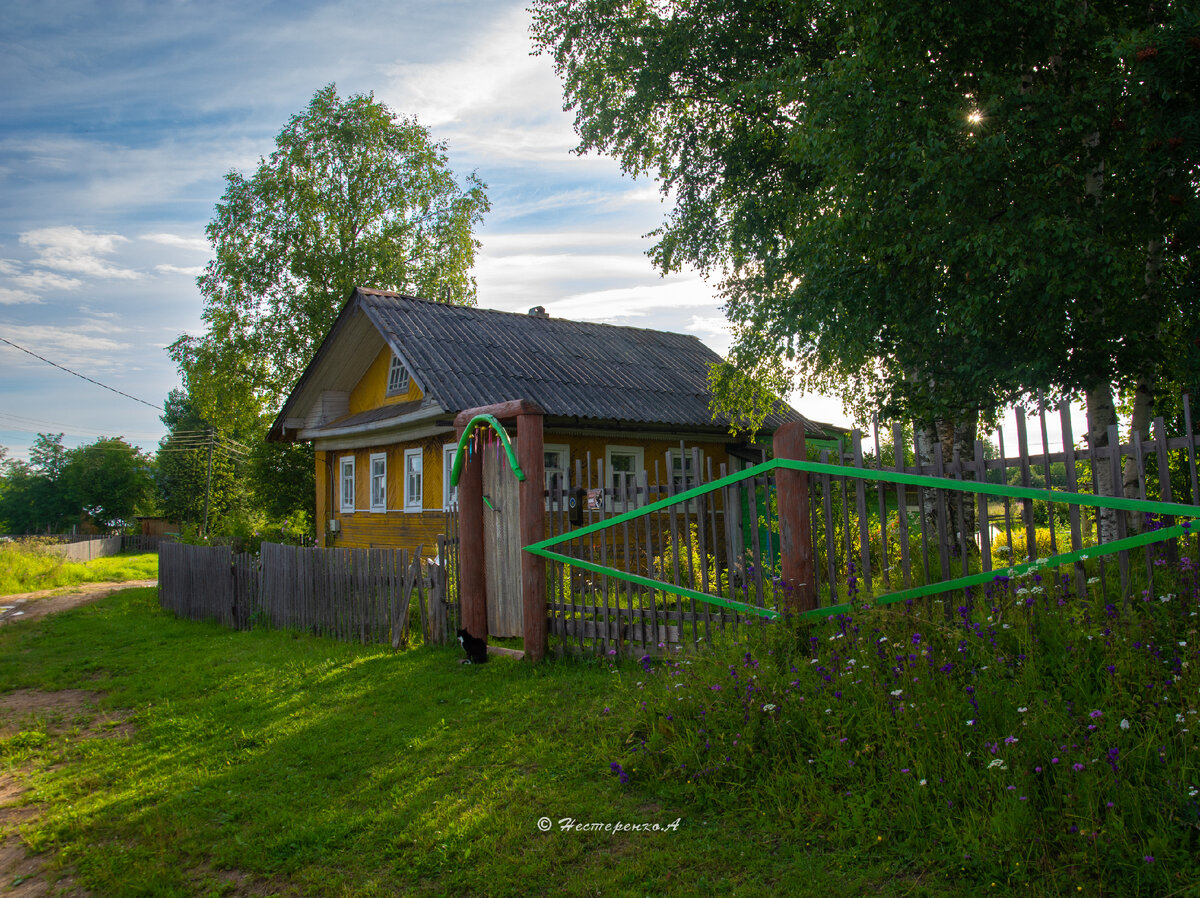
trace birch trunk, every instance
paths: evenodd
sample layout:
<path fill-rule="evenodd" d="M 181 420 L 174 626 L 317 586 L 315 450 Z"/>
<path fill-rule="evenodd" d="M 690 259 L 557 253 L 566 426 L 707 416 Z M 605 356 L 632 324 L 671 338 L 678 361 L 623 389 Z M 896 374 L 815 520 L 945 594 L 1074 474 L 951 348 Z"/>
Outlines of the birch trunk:
<path fill-rule="evenodd" d="M 1150 427 L 1154 412 L 1154 397 L 1153 390 L 1157 372 L 1155 363 L 1148 361 L 1136 381 L 1130 428 L 1130 441 L 1136 432 L 1144 442 L 1150 438 Z M 1160 279 L 1163 260 L 1163 242 L 1158 238 L 1148 241 L 1146 252 L 1145 279 L 1145 291 L 1141 297 L 1146 307 L 1150 307 Z M 1139 472 L 1135 459 L 1131 458 L 1125 464 L 1123 472 L 1123 491 L 1126 498 L 1137 499 Z M 1140 533 L 1144 528 L 1144 515 L 1130 512 L 1128 516 L 1129 533 Z"/>
<path fill-rule="evenodd" d="M 934 461 L 934 446 L 939 440 L 936 424 L 931 422 L 914 422 L 917 464 L 931 474 Z M 927 529 L 931 528 L 935 534 L 938 520 L 936 496 L 933 490 L 920 489 L 920 512 Z"/>
<path fill-rule="evenodd" d="M 1093 386 L 1085 392 L 1088 426 L 1087 440 L 1089 445 L 1096 496 L 1116 496 L 1109 455 L 1102 450 L 1108 448 L 1108 428 L 1117 423 L 1111 385 L 1106 382 Z M 1099 514 L 1099 536 L 1101 542 L 1109 542 L 1117 539 L 1117 521 L 1115 509 L 1103 508 Z"/>

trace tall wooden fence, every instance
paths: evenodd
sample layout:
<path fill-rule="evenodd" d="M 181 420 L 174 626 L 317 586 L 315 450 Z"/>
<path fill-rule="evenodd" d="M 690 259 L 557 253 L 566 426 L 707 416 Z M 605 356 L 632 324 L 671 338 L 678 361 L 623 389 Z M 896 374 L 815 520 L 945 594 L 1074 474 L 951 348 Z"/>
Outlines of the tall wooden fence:
<path fill-rule="evenodd" d="M 987 449 L 982 435 L 971 455 L 944 457 L 938 444 L 925 464 L 907 462 L 917 456 L 900 427 L 875 427 L 869 443 L 860 431 L 851 432 L 841 449 L 809 452 L 811 460 L 860 472 L 858 477 L 830 471 L 808 474 L 813 591 L 819 608 L 945 583 L 970 575 L 1003 575 L 1013 563 L 1084 550 L 1172 523 L 1172 519 L 1089 507 L 1050 498 L 1013 498 L 955 488 L 957 483 L 994 484 L 1095 495 L 1101 467 L 1111 475 L 1115 496 L 1197 504 L 1197 436 L 1186 397 L 1184 435 L 1169 437 L 1162 419 L 1155 420 L 1149 441 L 1137 435 L 1123 443 L 1112 427 L 1108 447 L 1076 448 L 1068 410 L 1016 412 L 1016 446 L 997 432 L 998 455 Z M 708 642 L 718 633 L 764 620 L 757 610 L 780 611 L 787 604 L 789 585 L 781 581 L 777 470 L 772 470 L 562 543 L 555 550 L 577 562 L 547 561 L 548 632 L 559 650 L 643 652 Z M 691 464 L 680 466 L 677 455 L 646 461 L 654 480 L 605 470 L 603 459 L 580 458 L 566 481 L 548 492 L 548 537 L 570 533 L 736 473 L 681 445 Z M 1176 540 L 1074 562 L 1062 570 L 1081 596 L 1090 577 L 1119 587 L 1127 602 L 1134 593 L 1153 596 L 1164 565 L 1178 555 Z M 863 477 L 869 471 L 938 477 L 945 487 L 918 486 Z M 581 526 L 570 523 L 570 500 L 577 488 L 586 491 L 588 506 Z M 1048 414 L 1057 415 L 1063 448 L 1050 451 Z M 1041 431 L 1043 450 L 1031 453 L 1027 434 L 1032 426 Z M 672 585 L 684 592 L 657 589 L 646 580 Z"/>
<path fill-rule="evenodd" d="M 261 555 L 233 554 L 228 547 L 206 547 L 167 543 L 160 547 L 159 596 L 162 607 L 189 619 L 211 619 L 240 630 L 258 624 L 280 629 L 294 629 L 345 641 L 401 646 L 409 640 L 410 608 L 415 604 L 423 639 L 430 643 L 443 643 L 453 638 L 452 619 L 454 610 L 447 602 L 445 558 L 440 556 L 437 563 L 424 562 L 418 553 L 388 549 L 320 549 L 263 543 Z"/>

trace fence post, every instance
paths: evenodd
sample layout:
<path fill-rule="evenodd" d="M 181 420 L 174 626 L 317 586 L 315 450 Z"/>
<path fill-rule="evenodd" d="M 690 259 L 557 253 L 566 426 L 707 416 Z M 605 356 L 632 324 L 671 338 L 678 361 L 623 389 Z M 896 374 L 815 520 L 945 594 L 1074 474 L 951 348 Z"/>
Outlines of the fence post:
<path fill-rule="evenodd" d="M 486 581 L 484 561 L 483 505 L 482 496 L 482 455 L 464 446 L 467 456 L 463 461 L 458 487 L 459 524 L 459 585 L 461 626 L 473 636 L 486 640 L 488 635 Z M 459 439 L 467 422 L 459 426 Z"/>
<path fill-rule="evenodd" d="M 517 446 L 519 462 L 526 479 L 519 484 L 520 524 L 520 539 L 523 547 L 545 539 L 545 526 L 543 416 L 541 411 L 530 410 L 517 416 Z M 520 564 L 522 584 L 523 636 L 525 659 L 536 662 L 545 657 L 547 650 L 547 618 L 544 558 L 522 551 Z"/>
<path fill-rule="evenodd" d="M 808 473 L 780 468 L 776 473 L 782 562 L 781 583 L 786 592 L 785 609 L 790 614 L 816 609 L 817 605 L 809 507 Z M 787 422 L 776 431 L 773 438 L 773 450 L 776 459 L 807 460 L 804 422 Z"/>

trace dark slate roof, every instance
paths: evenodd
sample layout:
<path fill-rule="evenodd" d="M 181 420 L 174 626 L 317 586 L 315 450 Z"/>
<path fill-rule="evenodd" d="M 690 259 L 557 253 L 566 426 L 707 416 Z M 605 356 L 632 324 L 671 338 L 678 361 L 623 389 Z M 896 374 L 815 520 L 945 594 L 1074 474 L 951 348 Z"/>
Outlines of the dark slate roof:
<path fill-rule="evenodd" d="M 677 333 L 451 305 L 390 292 L 360 288 L 354 292 L 326 341 L 334 336 L 341 321 L 357 304 L 404 360 L 427 397 L 451 412 L 517 399 L 531 400 L 541 406 L 549 417 L 697 428 L 728 428 L 728 421 L 712 419 L 706 379 L 711 365 L 722 360 L 696 337 Z M 785 404 L 782 411 L 767 418 L 765 429 L 771 432 L 786 421 L 803 420 L 814 435 L 822 430 Z M 323 345 L 292 394 L 296 396 L 325 351 Z M 352 423 L 344 419 L 335 426 Z"/>
<path fill-rule="evenodd" d="M 676 425 L 728 427 L 726 422 L 712 420 L 706 379 L 711 365 L 722 359 L 692 335 L 450 305 L 381 291 L 359 289 L 363 308 L 422 381 L 427 394 L 454 411 L 516 399 L 528 399 L 540 405 L 548 416 Z M 800 414 L 792 412 L 767 423 L 771 430 L 787 420 L 801 420 Z"/>

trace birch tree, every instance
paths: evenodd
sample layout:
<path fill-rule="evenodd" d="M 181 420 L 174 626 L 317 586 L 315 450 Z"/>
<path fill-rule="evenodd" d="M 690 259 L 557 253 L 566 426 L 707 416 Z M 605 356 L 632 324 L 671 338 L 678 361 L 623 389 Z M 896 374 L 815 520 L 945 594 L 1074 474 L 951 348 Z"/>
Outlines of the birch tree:
<path fill-rule="evenodd" d="M 1195 246 L 1177 242 L 1185 215 L 1195 205 L 1194 139 L 1174 143 L 1174 174 L 1173 209 L 1151 197 L 1164 193 L 1163 169 L 1148 152 L 1172 107 L 1194 132 L 1196 11 L 1178 3 L 1136 9 L 1119 3 L 1053 4 L 1021 0 L 971 5 L 935 0 L 877 3 L 774 2 L 746 4 L 729 0 L 541 0 L 535 6 L 534 41 L 555 61 L 584 151 L 610 152 L 630 174 L 656 176 L 673 205 L 650 256 L 663 271 L 690 264 L 721 283 L 735 339 L 730 367 L 713 380 L 729 404 L 744 404 L 748 372 L 780 391 L 799 386 L 836 392 L 860 416 L 873 409 L 913 416 L 950 451 L 970 443 L 976 422 L 1031 392 L 1089 396 L 1095 441 L 1107 425 L 1105 396 L 1145 371 L 1169 323 L 1188 316 L 1185 293 L 1163 279 L 1146 289 L 1147 247 L 1162 246 L 1164 266 L 1183 265 Z M 1169 61 L 1174 74 L 1151 87 L 1143 66 Z"/>

